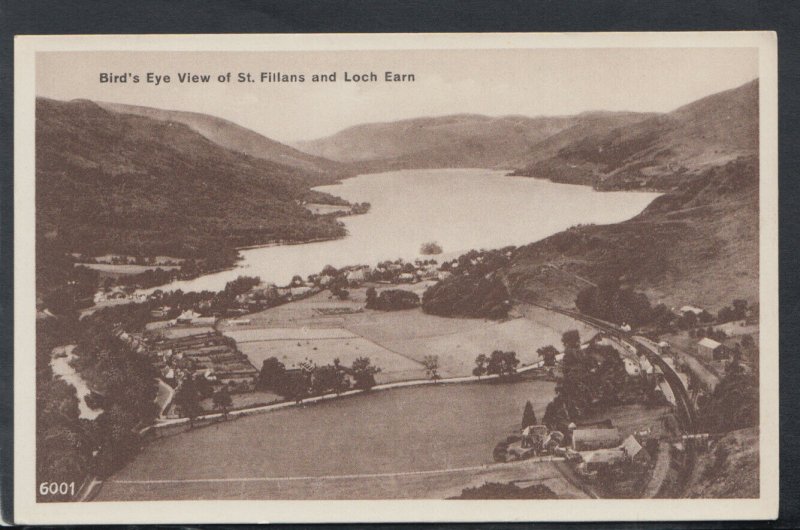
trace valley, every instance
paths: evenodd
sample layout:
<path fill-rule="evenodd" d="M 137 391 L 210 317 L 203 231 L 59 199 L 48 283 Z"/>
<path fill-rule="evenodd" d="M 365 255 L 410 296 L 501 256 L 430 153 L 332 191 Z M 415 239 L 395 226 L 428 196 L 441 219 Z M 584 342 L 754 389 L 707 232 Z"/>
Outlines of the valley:
<path fill-rule="evenodd" d="M 665 113 L 597 112 L 551 117 L 456 115 L 360 125 L 291 147 L 210 115 L 90 101 L 37 99 L 37 270 L 41 417 L 52 419 L 63 410 L 76 416 L 52 428 L 40 420 L 42 442 L 64 436 L 78 441 L 59 472 L 89 482 L 87 497 L 101 500 L 228 498 L 450 498 L 492 480 L 543 485 L 562 498 L 732 494 L 715 476 L 740 461 L 756 472 L 751 446 L 758 433 L 726 431 L 753 428 L 753 371 L 758 369 L 758 347 L 742 338 L 718 344 L 713 326 L 733 325 L 733 314 L 758 332 L 759 238 L 758 80 Z M 52 351 L 70 345 L 76 374 L 87 381 L 83 404 L 103 405 L 90 429 L 79 419 L 68 385 L 52 373 Z M 677 336 L 685 351 L 708 338 L 711 358 L 688 364 L 661 339 Z M 574 431 L 618 430 L 604 445 L 582 447 Z M 720 463 L 692 474 L 695 457 L 714 450 Z M 692 373 L 714 363 L 718 392 Z M 535 419 L 520 429 L 519 417 L 527 401 Z M 616 461 L 595 462 L 595 450 L 611 450 Z M 713 435 L 704 450 L 685 435 Z M 723 417 L 715 413 L 732 401 L 743 408 Z M 596 480 L 611 473 L 613 488 Z M 50 473 L 60 462 L 39 462 Z"/>

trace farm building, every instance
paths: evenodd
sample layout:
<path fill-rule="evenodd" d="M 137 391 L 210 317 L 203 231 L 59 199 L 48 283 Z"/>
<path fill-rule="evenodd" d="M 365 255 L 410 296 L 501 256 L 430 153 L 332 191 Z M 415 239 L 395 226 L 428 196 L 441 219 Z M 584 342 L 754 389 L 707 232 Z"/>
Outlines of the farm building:
<path fill-rule="evenodd" d="M 688 305 L 687 305 L 680 308 L 679 311 L 680 314 L 685 316 L 688 313 L 693 313 L 697 316 L 699 316 L 703 311 L 703 309 Z"/>
<path fill-rule="evenodd" d="M 724 346 L 715 340 L 706 337 L 697 342 L 697 349 L 698 355 L 708 360 L 719 360 L 727 357 L 727 353 Z"/>
<path fill-rule="evenodd" d="M 627 457 L 634 463 L 642 465 L 647 464 L 650 460 L 650 455 L 633 435 L 629 435 L 625 440 L 621 446 Z"/>
<path fill-rule="evenodd" d="M 584 472 L 590 473 L 609 468 L 624 463 L 626 459 L 626 454 L 622 449 L 616 448 L 610 449 L 601 449 L 584 452 L 580 455 L 583 460 L 581 466 Z"/>
<path fill-rule="evenodd" d="M 302 286 L 298 287 L 294 287 L 290 288 L 290 293 L 293 298 L 301 297 L 307 295 L 311 290 L 311 288 L 306 286 Z"/>
<path fill-rule="evenodd" d="M 604 449 L 616 447 L 620 444 L 621 440 L 619 432 L 616 428 L 609 428 L 607 429 L 576 429 L 572 435 L 572 443 L 574 451 L 592 451 L 598 449 Z"/>
<path fill-rule="evenodd" d="M 346 276 L 348 281 L 354 283 L 360 283 L 365 281 L 366 279 L 365 271 L 362 269 L 355 269 L 357 270 L 352 270 L 348 272 Z"/>
<path fill-rule="evenodd" d="M 186 310 L 179 315 L 175 321 L 179 324 L 191 324 L 195 319 L 200 318 L 201 315 L 191 310 Z"/>
<path fill-rule="evenodd" d="M 631 376 L 637 376 L 641 374 L 641 367 L 639 363 L 633 359 L 629 357 L 625 357 L 623 360 L 627 374 Z"/>
<path fill-rule="evenodd" d="M 537 449 L 537 450 L 542 448 L 550 430 L 544 425 L 531 425 L 522 430 L 522 447 L 532 447 Z"/>

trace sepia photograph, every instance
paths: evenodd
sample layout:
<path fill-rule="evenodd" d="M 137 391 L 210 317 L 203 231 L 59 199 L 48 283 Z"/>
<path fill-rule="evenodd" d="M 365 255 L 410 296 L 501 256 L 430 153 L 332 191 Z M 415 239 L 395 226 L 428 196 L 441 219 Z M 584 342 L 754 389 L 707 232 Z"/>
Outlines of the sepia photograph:
<path fill-rule="evenodd" d="M 444 510 L 492 519 L 494 501 L 527 500 L 507 513 L 570 519 L 568 512 L 618 500 L 623 509 L 593 518 L 645 513 L 630 502 L 672 498 L 660 513 L 680 511 L 681 502 L 708 500 L 708 506 L 777 509 L 777 402 L 777 206 L 775 41 L 766 32 L 653 38 L 638 34 L 563 36 L 312 36 L 299 41 L 273 36 L 182 38 L 18 38 L 17 122 L 23 159 L 17 161 L 17 288 L 28 293 L 16 307 L 18 366 L 16 389 L 28 412 L 16 446 L 27 455 L 21 494 L 31 510 L 136 510 L 146 518 L 151 501 L 310 501 L 409 501 L 441 501 Z M 211 502 L 200 505 L 231 522 L 252 517 Z M 281 520 L 318 520 L 297 511 Z"/>

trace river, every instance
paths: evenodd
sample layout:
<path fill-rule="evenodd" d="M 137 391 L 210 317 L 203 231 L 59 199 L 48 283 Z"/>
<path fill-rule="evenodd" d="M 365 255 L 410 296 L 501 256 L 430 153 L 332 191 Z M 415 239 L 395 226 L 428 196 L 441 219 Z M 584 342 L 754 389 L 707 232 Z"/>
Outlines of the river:
<path fill-rule="evenodd" d="M 482 169 L 436 169 L 432 170 L 406 170 L 356 176 L 338 184 L 314 188 L 354 202 L 369 202 L 372 206 L 368 214 L 342 217 L 349 234 L 343 239 L 305 244 L 264 247 L 242 250 L 241 259 L 235 268 L 185 281 L 177 281 L 160 288 L 188 291 L 221 290 L 227 282 L 241 275 L 259 276 L 263 280 L 286 286 L 296 273 L 304 277 L 320 271 L 327 264 L 337 267 L 359 264 L 372 265 L 384 260 L 401 258 L 411 260 L 418 258 L 421 243 L 438 241 L 448 257 L 454 257 L 470 249 L 493 248 L 531 243 L 578 224 L 605 224 L 621 222 L 640 213 L 658 194 L 643 192 L 598 192 L 587 186 L 561 184 L 539 179 L 506 176 L 506 171 Z"/>

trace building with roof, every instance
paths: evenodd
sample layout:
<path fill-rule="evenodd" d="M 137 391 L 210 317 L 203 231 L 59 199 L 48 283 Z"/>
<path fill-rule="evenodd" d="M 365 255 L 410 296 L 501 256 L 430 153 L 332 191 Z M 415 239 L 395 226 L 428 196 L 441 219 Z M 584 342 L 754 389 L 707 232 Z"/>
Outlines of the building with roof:
<path fill-rule="evenodd" d="M 679 309 L 679 313 L 684 316 L 688 313 L 693 313 L 697 316 L 699 316 L 703 311 L 703 309 L 694 306 L 686 305 Z"/>
<path fill-rule="evenodd" d="M 366 281 L 366 275 L 364 269 L 354 269 L 356 270 L 351 270 L 347 272 L 346 277 L 348 282 L 355 283 L 360 283 Z"/>
<path fill-rule="evenodd" d="M 176 323 L 181 324 L 190 324 L 196 319 L 200 317 L 201 315 L 192 310 L 186 310 L 181 313 L 176 319 Z"/>
<path fill-rule="evenodd" d="M 311 288 L 306 286 L 301 286 L 297 287 L 290 287 L 290 293 L 293 298 L 301 297 L 307 295 L 311 290 Z"/>
<path fill-rule="evenodd" d="M 624 357 L 623 360 L 627 374 L 630 376 L 637 376 L 641 374 L 641 367 L 639 363 L 634 359 L 630 357 Z"/>
<path fill-rule="evenodd" d="M 572 449 L 579 452 L 618 447 L 622 439 L 617 428 L 603 428 L 601 429 L 576 429 L 572 434 Z"/>
<path fill-rule="evenodd" d="M 697 342 L 697 354 L 707 360 L 719 360 L 727 357 L 727 353 L 724 346 L 720 343 L 710 338 L 706 337 Z"/>
<path fill-rule="evenodd" d="M 623 464 L 626 460 L 626 454 L 621 448 L 612 448 L 608 449 L 601 449 L 590 451 L 581 452 L 582 463 L 580 465 L 580 469 L 587 473 L 591 473 L 603 470 Z"/>
<path fill-rule="evenodd" d="M 640 443 L 634 435 L 629 435 L 623 442 L 621 448 L 625 453 L 629 460 L 636 464 L 645 465 L 650 462 L 650 455 Z"/>

